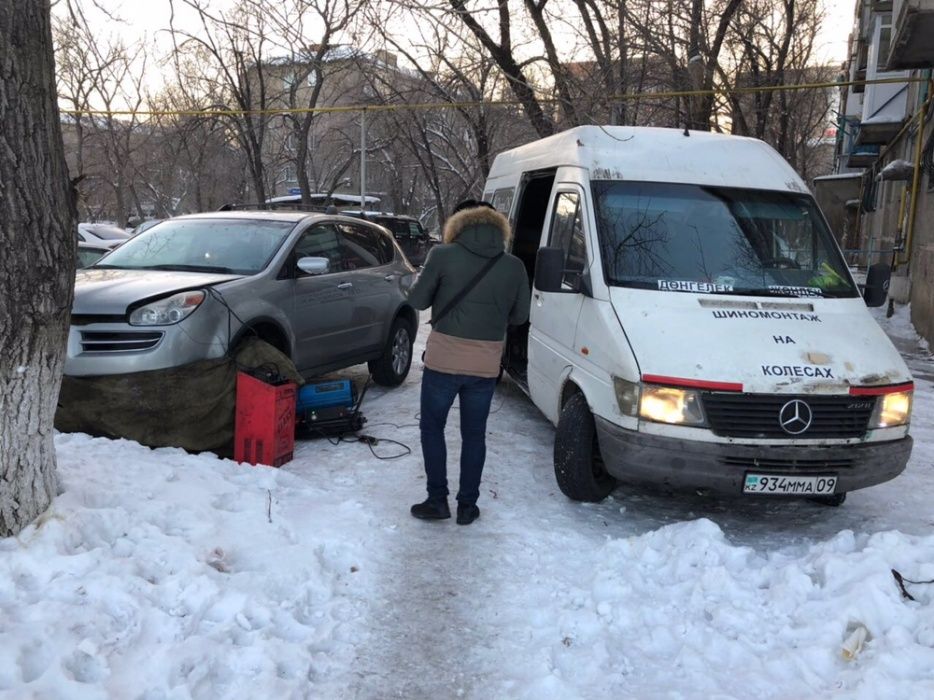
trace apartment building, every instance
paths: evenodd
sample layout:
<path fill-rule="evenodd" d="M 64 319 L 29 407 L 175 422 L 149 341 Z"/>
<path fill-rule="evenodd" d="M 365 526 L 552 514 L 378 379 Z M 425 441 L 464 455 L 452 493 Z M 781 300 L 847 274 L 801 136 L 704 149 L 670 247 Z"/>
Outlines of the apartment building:
<path fill-rule="evenodd" d="M 934 109 L 932 105 L 932 69 L 934 65 L 934 0 L 857 0 L 845 74 L 846 82 L 881 80 L 885 83 L 844 85 L 841 92 L 834 175 L 815 179 L 815 190 L 831 220 L 841 222 L 847 231 L 836 230 L 853 264 L 866 265 L 881 261 L 892 263 L 893 275 L 889 298 L 900 303 L 911 302 L 912 320 L 918 332 L 934 344 Z"/>

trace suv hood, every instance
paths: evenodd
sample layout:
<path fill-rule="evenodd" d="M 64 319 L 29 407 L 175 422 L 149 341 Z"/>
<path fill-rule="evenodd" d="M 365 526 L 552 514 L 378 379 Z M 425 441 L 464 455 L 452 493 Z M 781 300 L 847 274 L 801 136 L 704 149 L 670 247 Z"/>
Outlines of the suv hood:
<path fill-rule="evenodd" d="M 174 292 L 211 286 L 242 277 L 238 275 L 207 273 L 144 270 L 98 269 L 88 268 L 77 272 L 72 313 L 78 315 L 121 315 L 126 313 L 128 306 L 139 301 L 168 295 Z"/>
<path fill-rule="evenodd" d="M 636 356 L 642 376 L 651 375 L 707 382 L 741 384 L 745 393 L 846 393 L 849 386 L 888 385 L 911 381 L 911 375 L 899 353 L 869 313 L 861 299 L 774 299 L 758 297 L 729 297 L 619 288 L 610 291 L 612 304 Z"/>

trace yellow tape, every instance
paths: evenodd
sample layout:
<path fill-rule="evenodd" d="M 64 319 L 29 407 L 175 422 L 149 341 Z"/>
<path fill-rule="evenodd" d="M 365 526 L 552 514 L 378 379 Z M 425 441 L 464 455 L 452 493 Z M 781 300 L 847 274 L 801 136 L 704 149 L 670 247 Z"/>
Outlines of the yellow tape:
<path fill-rule="evenodd" d="M 283 108 L 252 110 L 223 109 L 187 110 L 87 110 L 60 109 L 60 113 L 75 116 L 190 116 L 194 117 L 225 116 L 276 116 L 312 113 L 316 114 L 335 113 L 446 109 L 489 106 L 519 106 L 522 102 L 516 99 L 447 102 L 392 104 L 376 104 L 297 108 Z M 911 78 L 886 78 L 866 80 L 823 82 L 788 85 L 720 88 L 697 90 L 630 93 L 608 97 L 607 102 L 616 102 L 643 99 L 664 99 L 682 97 L 750 94 L 771 92 L 819 89 L 899 83 L 925 82 L 925 77 Z M 541 97 L 537 100 L 541 103 L 559 103 L 561 99 Z"/>

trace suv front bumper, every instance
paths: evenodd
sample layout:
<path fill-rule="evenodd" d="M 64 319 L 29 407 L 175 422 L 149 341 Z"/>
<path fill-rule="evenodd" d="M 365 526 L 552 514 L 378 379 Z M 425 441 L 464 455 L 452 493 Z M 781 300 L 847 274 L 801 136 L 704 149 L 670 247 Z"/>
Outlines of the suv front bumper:
<path fill-rule="evenodd" d="M 595 417 L 602 457 L 608 472 L 619 480 L 656 484 L 682 489 L 706 489 L 726 493 L 742 494 L 745 474 L 751 472 L 802 476 L 837 475 L 837 494 L 868 487 L 893 479 L 905 469 L 912 450 L 912 438 L 908 436 L 894 441 L 817 447 L 809 446 L 756 445 L 703 442 L 651 435 L 624 429 L 603 419 Z"/>

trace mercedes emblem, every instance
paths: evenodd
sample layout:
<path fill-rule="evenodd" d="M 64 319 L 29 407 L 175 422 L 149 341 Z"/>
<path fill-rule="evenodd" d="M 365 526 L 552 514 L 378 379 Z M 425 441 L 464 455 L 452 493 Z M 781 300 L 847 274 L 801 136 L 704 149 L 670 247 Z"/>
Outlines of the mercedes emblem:
<path fill-rule="evenodd" d="M 813 418 L 812 411 L 808 404 L 803 401 L 798 399 L 794 399 L 784 404 L 779 412 L 779 422 L 782 429 L 787 433 L 794 435 L 798 435 L 805 432 L 811 425 Z"/>

